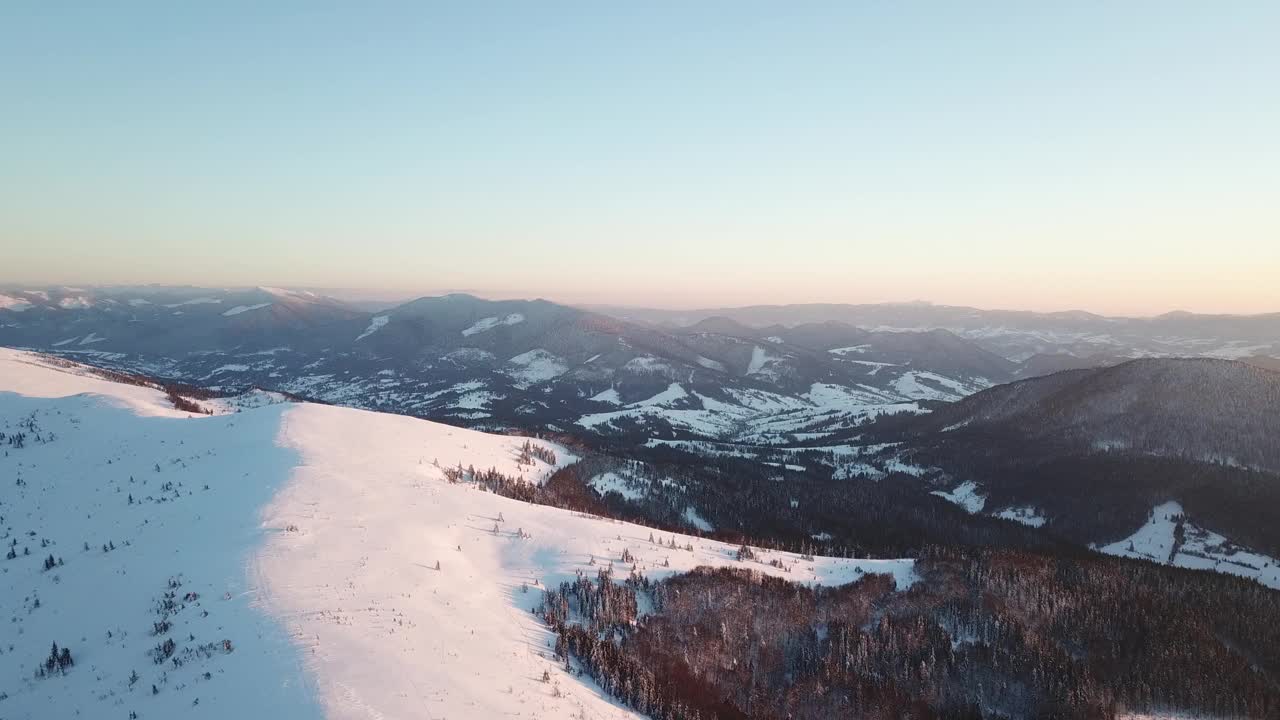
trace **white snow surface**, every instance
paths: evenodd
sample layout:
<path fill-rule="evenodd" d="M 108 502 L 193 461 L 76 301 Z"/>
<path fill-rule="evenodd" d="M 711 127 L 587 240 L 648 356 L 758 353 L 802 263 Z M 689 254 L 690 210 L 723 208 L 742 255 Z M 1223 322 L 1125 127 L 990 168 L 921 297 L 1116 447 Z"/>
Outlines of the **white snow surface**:
<path fill-rule="evenodd" d="M 769 362 L 776 359 L 768 354 L 766 350 L 759 346 L 754 346 L 752 352 L 752 356 L 745 374 L 752 375 L 760 373 Z"/>
<path fill-rule="evenodd" d="M 876 406 L 899 403 L 900 399 L 877 389 L 864 386 L 848 386 L 825 383 L 814 383 L 803 397 L 818 407 L 833 408 L 849 408 L 861 406 Z"/>
<path fill-rule="evenodd" d="M 933 491 L 931 494 L 941 497 L 961 507 L 971 514 L 981 512 L 985 505 L 986 497 L 978 492 L 978 485 L 972 481 L 967 481 L 950 491 Z"/>
<path fill-rule="evenodd" d="M 544 349 L 536 348 L 508 359 L 509 364 L 515 367 L 506 371 L 508 375 L 523 385 L 529 385 L 553 379 L 569 371 L 569 366 L 564 360 Z"/>
<path fill-rule="evenodd" d="M 252 305 L 238 305 L 223 312 L 222 315 L 227 317 L 234 316 L 247 312 L 264 308 L 274 304 L 269 302 Z"/>
<path fill-rule="evenodd" d="M 906 371 L 893 382 L 894 390 L 901 396 L 917 400 L 931 400 L 954 401 L 962 398 L 986 387 L 983 383 L 971 387 L 951 378 L 925 371 Z"/>
<path fill-rule="evenodd" d="M 646 399 L 632 403 L 629 407 L 664 406 L 668 404 L 688 397 L 688 394 L 680 384 L 674 383 L 670 383 L 666 389 Z"/>
<path fill-rule="evenodd" d="M 841 356 L 851 354 L 865 354 L 870 347 L 870 345 L 866 344 L 830 349 L 828 353 Z"/>
<path fill-rule="evenodd" d="M 386 315 L 372 317 L 369 325 L 360 335 L 355 338 L 357 342 L 373 334 L 385 326 L 389 322 L 390 317 Z"/>
<path fill-rule="evenodd" d="M 228 414 L 261 407 L 289 402 L 286 396 L 280 393 L 254 388 L 240 395 L 203 401 L 199 402 L 202 406 L 218 414 Z"/>
<path fill-rule="evenodd" d="M 671 377 L 676 371 L 668 362 L 652 356 L 642 355 L 631 359 L 620 368 L 627 373 L 642 374 L 656 374 Z"/>
<path fill-rule="evenodd" d="M 549 633 L 528 610 L 541 600 L 541 590 L 632 552 L 644 573 L 654 579 L 703 565 L 748 567 L 763 573 L 783 573 L 765 563 L 776 558 L 791 568 L 791 581 L 842 585 L 870 572 L 891 574 L 902 588 L 916 581 L 911 560 L 803 559 L 795 554 L 766 551 L 758 561 L 735 562 L 735 546 L 520 502 L 444 480 L 442 468 L 472 465 L 540 482 L 553 468 L 537 459 L 531 467 L 518 463 L 524 438 L 491 435 L 401 416 L 329 406 L 277 402 L 226 407 L 232 413 L 195 417 L 173 409 L 159 390 L 108 382 L 87 371 L 32 354 L 0 349 L 0 424 L 9 429 L 32 418 L 42 437 L 0 459 L 6 477 L 21 476 L 27 485 L 5 495 L 4 515 L 31 554 L 9 562 L 0 578 L 0 613 L 13 618 L 0 659 L 5 718 L 91 717 L 278 718 L 636 717 L 588 683 L 563 673 L 551 655 Z M 180 580 L 177 597 L 196 592 L 170 620 L 178 654 L 214 642 L 208 657 L 191 656 L 181 668 L 151 664 L 153 608 L 171 577 Z M 71 648 L 77 663 L 67 675 L 35 680 L 30 673 L 54 640 Z M 694 546 L 692 553 L 648 543 L 651 534 Z M 40 562 L 51 551 L 66 564 L 43 573 Z M 574 461 L 561 447 L 533 440 L 555 451 L 560 464 Z M 710 527 L 691 507 L 685 516 L 701 527 Z M 127 676 L 135 669 L 141 679 L 132 689 Z"/>
<path fill-rule="evenodd" d="M 222 300 L 217 298 L 207 297 L 200 297 L 170 304 L 165 304 L 164 307 L 169 308 L 181 307 L 188 305 L 211 304 L 221 304 Z M 133 300 L 129 303 L 134 306 L 145 304 L 151 304 L 145 300 L 140 301 Z"/>
<path fill-rule="evenodd" d="M 256 288 L 263 292 L 279 297 L 290 299 L 311 299 L 319 297 L 313 291 L 297 290 L 291 290 L 277 287 L 267 286 L 260 286 Z"/>
<path fill-rule="evenodd" d="M 1238 546 L 1220 534 L 1201 528 L 1188 519 L 1184 519 L 1184 541 L 1175 554 L 1175 531 L 1183 509 L 1177 501 L 1169 501 L 1154 507 L 1146 524 L 1129 537 L 1100 548 L 1101 552 L 1122 557 L 1140 558 L 1185 568 L 1209 570 L 1252 578 L 1269 587 L 1280 589 L 1280 560 Z"/>
<path fill-rule="evenodd" d="M 191 414 L 174 410 L 161 391 L 141 386 L 120 384 L 103 379 L 85 367 L 49 356 L 4 348 L 0 348 L 0 393 L 15 393 L 31 398 L 61 398 L 76 395 L 90 395 L 107 404 L 130 409 L 134 414 L 144 416 L 187 417 Z"/>
<path fill-rule="evenodd" d="M 194 419 L 173 409 L 160 391 L 112 383 L 83 373 L 62 371 L 34 357 L 0 349 L 0 432 L 12 433 L 21 422 L 29 441 L 0 458 L 0 476 L 7 478 L 0 509 L 6 546 L 16 538 L 18 558 L 0 561 L 0 611 L 6 627 L 0 661 L 0 713 L 8 720 L 51 718 L 125 718 L 133 711 L 141 717 L 320 719 L 313 680 L 303 672 L 303 659 L 279 622 L 263 612 L 263 596 L 244 567 L 265 534 L 253 510 L 267 502 L 297 459 L 274 441 L 285 405 L 256 412 Z M 76 664 L 65 674 L 36 679 L 32 673 L 54 642 L 69 649 Z M 173 626 L 157 637 L 150 632 L 162 617 L 153 612 L 173 578 L 182 584 L 174 590 L 181 609 L 167 617 Z M 154 663 L 146 652 L 171 637 L 183 667 Z M 45 572 L 41 562 L 51 553 L 64 564 Z M 128 677 L 136 670 L 140 680 L 131 686 Z M 210 644 L 206 657 L 196 649 Z"/>
<path fill-rule="evenodd" d="M 76 297 L 67 297 L 63 298 L 58 302 L 58 306 L 64 309 L 85 309 L 91 307 L 92 303 L 85 297 L 78 296 Z"/>
<path fill-rule="evenodd" d="M 9 310 L 15 312 L 23 312 L 34 306 L 31 303 L 23 299 L 1 294 L 0 295 L 0 310 Z"/>
<path fill-rule="evenodd" d="M 703 356 L 699 355 L 696 359 L 697 364 L 705 368 L 721 372 L 725 372 L 726 370 L 724 364 L 718 361 L 707 358 Z"/>
<path fill-rule="evenodd" d="M 591 397 L 592 401 L 602 402 L 614 405 L 621 405 L 622 403 L 620 396 L 616 389 L 611 387 Z"/>
<path fill-rule="evenodd" d="M 1015 507 L 1005 508 L 993 514 L 994 517 L 1014 521 L 1032 527 L 1041 527 L 1048 521 L 1036 507 L 1027 507 Z"/>
<path fill-rule="evenodd" d="M 501 318 L 495 317 L 487 317 L 482 319 L 460 332 L 464 336 L 470 336 L 487 331 L 499 326 L 508 326 L 520 323 L 525 320 L 525 316 L 520 313 L 513 313 Z"/>
<path fill-rule="evenodd" d="M 711 524 L 698 514 L 694 506 L 688 506 L 685 511 L 684 518 L 690 525 L 703 532 L 710 532 L 714 530 Z M 905 581 L 908 585 L 912 583 L 909 579 Z M 897 581 L 901 584 L 904 580 L 900 579 Z"/>
<path fill-rule="evenodd" d="M 643 499 L 646 494 L 635 486 L 634 482 L 627 477 L 617 472 L 608 471 L 595 476 L 587 483 L 592 489 L 602 496 L 614 491 L 624 498 L 631 501 Z"/>

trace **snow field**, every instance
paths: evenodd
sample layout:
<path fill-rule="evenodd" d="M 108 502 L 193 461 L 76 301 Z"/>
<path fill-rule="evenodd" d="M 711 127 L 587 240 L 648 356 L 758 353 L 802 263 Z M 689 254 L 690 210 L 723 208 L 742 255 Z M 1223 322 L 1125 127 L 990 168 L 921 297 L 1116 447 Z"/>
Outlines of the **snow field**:
<path fill-rule="evenodd" d="M 21 445 L 0 442 L 0 545 L 15 549 L 15 559 L 0 559 L 0 614 L 5 626 L 0 650 L 0 718 L 64 718 L 182 717 L 187 718 L 272 717 L 288 720 L 321 717 L 311 684 L 283 627 L 265 612 L 245 567 L 264 533 L 252 510 L 266 503 L 297 461 L 293 453 L 273 442 L 284 405 L 233 415 L 193 416 L 173 410 L 161 393 L 53 369 L 30 357 L 0 350 L 0 434 L 25 436 Z M 71 650 L 75 664 L 66 674 L 37 678 L 35 672 L 54 642 Z M 157 663 L 147 653 L 170 638 L 175 642 L 173 654 Z M 46 571 L 42 562 L 52 554 L 61 563 Z M 156 622 L 170 623 L 156 634 Z"/>

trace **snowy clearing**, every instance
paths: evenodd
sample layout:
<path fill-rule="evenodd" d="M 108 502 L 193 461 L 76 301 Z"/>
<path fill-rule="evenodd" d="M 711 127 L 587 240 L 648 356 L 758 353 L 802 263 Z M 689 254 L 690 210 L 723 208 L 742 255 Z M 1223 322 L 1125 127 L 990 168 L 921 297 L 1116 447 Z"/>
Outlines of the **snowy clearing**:
<path fill-rule="evenodd" d="M 723 363 L 699 355 L 696 359 L 697 364 L 702 367 L 720 372 L 726 372 L 726 368 Z"/>
<path fill-rule="evenodd" d="M 665 390 L 654 395 L 646 399 L 632 403 L 629 407 L 664 406 L 668 404 L 688 397 L 688 394 L 680 384 L 672 383 Z"/>
<path fill-rule="evenodd" d="M 978 493 L 978 485 L 972 481 L 967 481 L 950 491 L 934 491 L 930 494 L 938 496 L 963 508 L 971 514 L 981 512 L 985 505 L 986 497 Z"/>
<path fill-rule="evenodd" d="M 611 387 L 607 390 L 601 392 L 589 398 L 594 401 L 607 403 L 613 405 L 621 405 L 622 403 L 621 399 L 616 389 Z"/>
<path fill-rule="evenodd" d="M 901 396 L 917 400 L 931 400 L 954 401 L 986 388 L 990 383 L 979 382 L 968 384 L 931 372 L 919 371 L 908 371 L 899 376 L 893 383 L 894 390 Z"/>
<path fill-rule="evenodd" d="M 238 305 L 223 312 L 222 315 L 227 317 L 234 316 L 247 312 L 264 308 L 266 308 L 274 303 L 260 303 L 262 304 L 248 305 Z"/>
<path fill-rule="evenodd" d="M 1041 527 L 1048 521 L 1037 508 L 1031 507 L 1017 507 L 1015 508 L 1005 508 L 993 514 L 993 517 L 1009 520 L 1032 527 Z"/>
<path fill-rule="evenodd" d="M 746 371 L 745 375 L 754 375 L 762 372 L 767 364 L 775 360 L 765 349 L 759 346 L 754 346 L 752 352 L 752 356 Z"/>
<path fill-rule="evenodd" d="M 1245 549 L 1219 534 L 1199 527 L 1185 517 L 1182 506 L 1178 502 L 1168 501 L 1153 508 L 1147 523 L 1130 537 L 1100 548 L 1100 552 L 1123 557 L 1141 558 L 1185 568 L 1209 570 L 1252 578 L 1269 587 L 1280 589 L 1280 560 Z M 1178 545 L 1176 538 L 1178 524 L 1182 525 L 1184 541 Z"/>
<path fill-rule="evenodd" d="M 373 334 L 385 326 L 391 318 L 383 314 L 382 316 L 376 316 L 372 318 L 369 325 L 355 340 L 359 341 Z"/>
<path fill-rule="evenodd" d="M 507 375 L 518 381 L 519 385 L 526 386 L 553 379 L 569 371 L 569 365 L 557 356 L 543 349 L 538 348 L 510 358 L 507 362 L 515 367 L 507 371 Z"/>
<path fill-rule="evenodd" d="M 645 497 L 645 493 L 636 487 L 636 481 L 632 478 L 613 472 L 607 472 L 594 476 L 587 484 L 601 496 L 613 491 L 629 501 L 639 500 Z"/>
<path fill-rule="evenodd" d="M 520 313 L 512 313 L 502 318 L 494 317 L 487 317 L 480 320 L 467 328 L 462 330 L 461 334 L 468 337 L 501 326 L 508 326 L 520 323 L 525 320 L 525 316 Z"/>
<path fill-rule="evenodd" d="M 163 307 L 170 308 L 180 307 L 189 305 L 212 304 L 221 304 L 222 300 L 217 298 L 207 297 L 196 298 L 176 303 L 162 305 Z M 147 300 L 138 301 L 134 300 L 129 303 L 135 306 L 146 304 L 150 304 Z"/>

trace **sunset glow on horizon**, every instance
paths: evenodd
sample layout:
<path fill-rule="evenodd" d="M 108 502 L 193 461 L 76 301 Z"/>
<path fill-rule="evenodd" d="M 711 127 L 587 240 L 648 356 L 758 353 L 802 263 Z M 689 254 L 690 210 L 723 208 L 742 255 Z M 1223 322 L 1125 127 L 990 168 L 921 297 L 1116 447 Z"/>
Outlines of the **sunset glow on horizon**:
<path fill-rule="evenodd" d="M 0 9 L 0 189 L 1 283 L 272 285 L 354 289 L 397 297 L 463 287 L 488 296 L 544 297 L 562 302 L 688 308 L 774 303 L 927 301 L 975 307 L 1149 315 L 1172 311 L 1255 313 L 1280 311 L 1280 50 L 1280 4 L 1131 3 L 932 5 L 929 13 L 888 4 L 818 3 L 795 9 L 760 3 L 637 6 L 493 4 L 483 7 L 410 4 L 380 11 L 349 6 L 227 4 L 202 8 L 153 3 L 66 8 L 14 4 Z"/>

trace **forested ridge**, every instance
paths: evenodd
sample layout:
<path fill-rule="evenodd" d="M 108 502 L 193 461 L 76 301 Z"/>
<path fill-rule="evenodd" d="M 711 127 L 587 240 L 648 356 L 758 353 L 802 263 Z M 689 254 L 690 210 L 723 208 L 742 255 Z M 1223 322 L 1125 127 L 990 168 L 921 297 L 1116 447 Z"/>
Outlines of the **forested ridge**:
<path fill-rule="evenodd" d="M 1132 711 L 1187 711 L 1215 717 L 1280 717 L 1280 594 L 1244 580 L 1098 556 L 1058 558 L 1014 550 L 962 550 L 933 548 L 916 565 L 922 580 L 900 592 L 888 576 L 870 576 L 846 587 L 810 588 L 746 569 L 702 569 L 653 584 L 637 574 L 617 584 L 607 570 L 548 591 L 540 615 L 558 636 L 556 652 L 573 671 L 589 675 L 626 704 L 655 718 L 1007 718 L 1113 718 Z M 653 613 L 637 613 L 646 604 Z"/>

